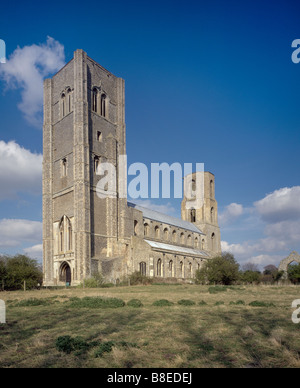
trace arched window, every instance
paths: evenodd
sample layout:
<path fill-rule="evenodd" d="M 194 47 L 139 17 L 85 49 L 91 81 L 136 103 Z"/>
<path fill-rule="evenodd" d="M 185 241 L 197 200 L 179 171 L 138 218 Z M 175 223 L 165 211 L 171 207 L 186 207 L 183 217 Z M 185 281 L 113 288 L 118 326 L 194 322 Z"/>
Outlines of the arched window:
<path fill-rule="evenodd" d="M 73 238 L 72 237 L 72 225 L 70 220 L 67 216 L 63 216 L 60 222 L 59 227 L 59 253 L 63 253 L 67 252 L 72 251 Z"/>
<path fill-rule="evenodd" d="M 214 251 L 215 239 L 215 233 L 212 233 L 211 238 L 211 250 Z"/>
<path fill-rule="evenodd" d="M 211 211 L 211 223 L 214 223 L 214 209 L 212 206 Z"/>
<path fill-rule="evenodd" d="M 67 95 L 68 113 L 71 113 L 72 111 L 72 92 L 70 88 L 68 88 L 67 93 Z"/>
<path fill-rule="evenodd" d="M 196 211 L 195 209 L 191 209 L 190 216 L 191 222 L 194 223 L 196 222 Z"/>
<path fill-rule="evenodd" d="M 204 250 L 205 248 L 205 239 L 202 239 L 201 244 L 201 249 Z"/>
<path fill-rule="evenodd" d="M 67 175 L 67 160 L 65 157 L 62 161 L 62 177 L 66 177 Z"/>
<path fill-rule="evenodd" d="M 192 270 L 192 263 L 190 262 L 188 267 L 189 271 L 189 276 L 191 279 L 193 275 Z"/>
<path fill-rule="evenodd" d="M 169 239 L 169 231 L 166 227 L 164 230 L 164 239 L 167 240 Z"/>
<path fill-rule="evenodd" d="M 190 247 L 192 244 L 192 239 L 191 235 L 188 235 L 187 242 Z"/>
<path fill-rule="evenodd" d="M 94 171 L 97 175 L 97 171 L 100 163 L 100 159 L 99 156 L 95 156 L 94 159 Z"/>
<path fill-rule="evenodd" d="M 182 277 L 183 279 L 184 275 L 183 271 L 184 267 L 182 260 L 179 265 L 180 275 L 181 279 Z"/>
<path fill-rule="evenodd" d="M 98 92 L 97 88 L 94 88 L 92 92 L 92 109 L 96 114 L 98 111 Z"/>
<path fill-rule="evenodd" d="M 212 179 L 210 182 L 210 198 L 214 198 L 214 182 Z"/>
<path fill-rule="evenodd" d="M 101 96 L 101 116 L 106 117 L 106 96 L 107 95 L 103 94 Z"/>
<path fill-rule="evenodd" d="M 180 241 L 183 246 L 185 243 L 185 237 L 184 233 L 181 233 L 180 237 Z"/>
<path fill-rule="evenodd" d="M 159 226 L 156 226 L 155 229 L 155 238 L 158 239 L 160 238 L 160 230 Z"/>
<path fill-rule="evenodd" d="M 63 118 L 66 114 L 66 97 L 65 93 L 62 93 L 61 98 L 61 117 Z"/>
<path fill-rule="evenodd" d="M 134 235 L 137 236 L 138 234 L 138 222 L 136 219 L 134 222 Z"/>
<path fill-rule="evenodd" d="M 199 241 L 197 237 L 196 237 L 194 241 L 194 245 L 196 249 L 199 248 Z"/>
<path fill-rule="evenodd" d="M 142 276 L 146 276 L 147 274 L 147 267 L 145 262 L 141 262 L 140 265 L 140 272 Z"/>
<path fill-rule="evenodd" d="M 97 132 L 97 140 L 98 142 L 102 142 L 103 141 L 103 137 L 102 132 L 98 131 Z"/>
<path fill-rule="evenodd" d="M 174 265 L 173 260 L 170 260 L 169 265 L 169 277 L 174 277 Z"/>
<path fill-rule="evenodd" d="M 172 239 L 173 243 L 176 243 L 177 241 L 177 233 L 175 229 L 172 234 Z"/>
<path fill-rule="evenodd" d="M 194 178 L 192 181 L 192 189 L 194 193 L 195 193 L 197 189 L 196 185 L 196 181 Z"/>
<path fill-rule="evenodd" d="M 158 259 L 157 264 L 157 277 L 161 277 L 162 275 L 162 260 L 160 259 Z"/>
<path fill-rule="evenodd" d="M 145 224 L 144 227 L 144 236 L 149 236 L 150 228 L 148 224 Z"/>

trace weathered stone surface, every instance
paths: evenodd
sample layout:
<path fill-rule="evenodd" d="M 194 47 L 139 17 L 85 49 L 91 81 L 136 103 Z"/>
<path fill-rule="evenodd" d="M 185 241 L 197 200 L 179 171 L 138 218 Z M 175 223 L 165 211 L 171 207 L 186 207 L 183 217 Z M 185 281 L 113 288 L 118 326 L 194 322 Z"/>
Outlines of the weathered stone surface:
<path fill-rule="evenodd" d="M 101 163 L 109 162 L 116 166 L 118 174 L 123 166 L 119 166 L 119 155 L 126 155 L 125 96 L 124 80 L 113 75 L 90 58 L 81 50 L 77 50 L 72 60 L 51 79 L 44 81 L 44 152 L 43 171 L 44 285 L 61 285 L 67 282 L 76 285 L 100 270 L 108 281 L 116 282 L 136 271 L 144 270 L 147 276 L 175 279 L 190 279 L 207 259 L 220 252 L 220 233 L 217 220 L 217 203 L 210 182 L 215 179 L 211 173 L 205 173 L 205 186 L 204 205 L 196 211 L 196 218 L 194 223 L 200 230 L 175 226 L 166 222 L 159 222 L 144 216 L 143 212 L 128 206 L 127 200 L 118 196 L 120 188 L 117 188 L 116 198 L 100 199 L 96 193 L 96 187 L 100 178 L 95 172 L 95 158 Z M 182 220 L 190 221 L 186 197 L 182 204 Z M 163 243 L 159 248 L 152 248 L 145 240 Z M 211 208 L 214 209 L 214 219 L 211 218 Z M 172 245 L 172 249 L 163 249 Z M 214 241 L 210 238 L 214 234 Z"/>

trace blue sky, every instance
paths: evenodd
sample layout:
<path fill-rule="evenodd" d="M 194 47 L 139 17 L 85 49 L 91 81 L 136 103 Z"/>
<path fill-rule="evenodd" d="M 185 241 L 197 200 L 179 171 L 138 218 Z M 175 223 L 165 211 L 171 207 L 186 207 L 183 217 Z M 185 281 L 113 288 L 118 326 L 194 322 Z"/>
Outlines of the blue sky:
<path fill-rule="evenodd" d="M 241 263 L 251 261 L 260 265 L 276 263 L 292 251 L 300 249 L 299 156 L 300 130 L 300 66 L 291 61 L 293 39 L 300 39 L 299 6 L 293 1 L 212 1 L 120 1 L 90 1 L 87 6 L 81 2 L 31 2 L 2 4 L 0 36 L 6 43 L 8 60 L 17 48 L 31 47 L 33 53 L 38 56 L 39 50 L 49 51 L 58 64 L 71 59 L 75 50 L 82 47 L 95 61 L 126 80 L 126 103 L 127 149 L 129 163 L 142 162 L 148 165 L 155 162 L 205 163 L 207 169 L 215 174 L 223 248 L 232 251 Z M 0 111 L 1 119 L 0 142 L 0 221 L 0 252 L 12 253 L 25 251 L 38 258 L 41 254 L 41 192 L 39 163 L 42 150 L 42 129 L 38 127 L 40 108 L 37 77 L 26 67 L 9 61 L 0 65 Z M 180 200 L 160 201 L 147 203 L 173 215 L 180 215 Z M 44 78 L 56 72 L 55 64 L 44 63 L 48 58 L 39 58 L 40 62 L 34 65 Z M 18 173 L 3 171 L 9 160 L 13 160 L 15 153 L 24 157 L 15 163 Z M 56 43 L 46 45 L 47 37 L 53 38 Z M 28 114 L 28 103 L 37 107 Z M 24 97 L 24 88 L 30 90 Z"/>

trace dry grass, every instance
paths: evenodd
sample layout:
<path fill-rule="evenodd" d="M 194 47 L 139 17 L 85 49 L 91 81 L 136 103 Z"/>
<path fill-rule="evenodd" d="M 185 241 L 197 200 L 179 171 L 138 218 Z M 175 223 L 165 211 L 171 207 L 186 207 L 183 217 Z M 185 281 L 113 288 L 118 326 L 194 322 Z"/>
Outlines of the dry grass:
<path fill-rule="evenodd" d="M 92 367 L 107 368 L 158 367 L 176 368 L 189 367 L 193 368 L 208 367 L 228 368 L 233 367 L 241 368 L 300 367 L 300 325 L 293 324 L 291 320 L 292 311 L 291 306 L 293 300 L 300 298 L 300 288 L 292 286 L 288 287 L 233 287 L 216 294 L 209 293 L 208 287 L 188 285 L 176 286 L 165 286 L 121 287 L 120 288 L 87 290 L 73 289 L 51 291 L 17 292 L 0 293 L 0 297 L 7 302 L 7 325 L 0 325 L 0 367 Z M 60 353 L 55 346 L 56 338 L 67 335 L 80 336 L 86 341 L 114 341 L 113 350 L 99 358 L 94 357 L 95 349 L 91 349 L 80 355 Z M 126 302 L 132 299 L 140 299 L 144 306 L 138 309 L 127 307 L 115 309 L 75 309 L 70 306 L 69 297 L 95 296 L 121 298 Z M 47 300 L 46 305 L 25 307 L 16 306 L 17 302 L 33 298 Z M 154 307 L 153 302 L 163 298 L 175 303 L 169 307 Z M 249 303 L 255 301 L 273 303 L 272 307 L 250 307 Z M 196 302 L 196 306 L 181 306 L 176 303 L 184 298 Z M 230 305 L 230 303 L 243 300 L 245 305 Z M 125 340 L 129 345 L 125 347 L 118 344 Z M 205 306 L 198 305 L 203 300 L 207 302 Z M 225 302 L 217 307 L 216 302 Z"/>

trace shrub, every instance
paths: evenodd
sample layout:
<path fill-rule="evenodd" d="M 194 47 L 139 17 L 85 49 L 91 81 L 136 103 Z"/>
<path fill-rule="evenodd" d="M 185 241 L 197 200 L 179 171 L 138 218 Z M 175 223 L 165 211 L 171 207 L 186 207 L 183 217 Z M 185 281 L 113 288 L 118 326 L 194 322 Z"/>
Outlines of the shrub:
<path fill-rule="evenodd" d="M 85 279 L 83 283 L 82 283 L 77 287 L 82 288 L 99 288 L 103 286 L 104 282 L 104 278 L 101 273 L 97 273 L 99 274 L 96 274 L 92 277 L 88 279 Z"/>
<path fill-rule="evenodd" d="M 225 302 L 221 301 L 219 301 L 215 303 L 216 306 L 225 305 Z"/>
<path fill-rule="evenodd" d="M 136 308 L 140 308 L 144 306 L 143 305 L 141 301 L 137 299 L 134 299 L 130 300 L 127 304 L 127 306 Z"/>
<path fill-rule="evenodd" d="M 160 307 L 164 307 L 173 306 L 174 304 L 174 303 L 164 299 L 160 300 L 159 300 L 153 303 L 153 306 Z"/>
<path fill-rule="evenodd" d="M 300 264 L 293 264 L 295 265 L 290 265 L 288 268 L 288 277 L 291 282 L 295 284 L 299 284 L 300 282 Z"/>
<path fill-rule="evenodd" d="M 209 287 L 209 289 L 208 290 L 210 294 L 215 294 L 225 292 L 227 292 L 227 288 L 223 286 L 224 287 L 220 286 L 217 286 L 213 287 Z"/>
<path fill-rule="evenodd" d="M 199 305 L 201 306 L 205 306 L 208 304 L 206 302 L 202 300 L 202 301 L 199 302 Z"/>
<path fill-rule="evenodd" d="M 258 284 L 261 282 L 262 278 L 262 276 L 260 272 L 258 271 L 252 271 L 248 270 L 241 273 L 240 276 L 241 281 L 248 284 Z"/>
<path fill-rule="evenodd" d="M 274 307 L 276 306 L 272 303 L 263 302 L 259 301 L 254 301 L 250 303 L 249 306 L 254 307 Z"/>
<path fill-rule="evenodd" d="M 246 305 L 246 304 L 243 300 L 239 300 L 235 302 L 232 301 L 231 303 L 230 301 L 230 305 Z"/>
<path fill-rule="evenodd" d="M 236 261 L 233 255 L 228 253 L 224 253 L 223 255 L 214 258 L 206 261 L 206 262 L 202 269 L 196 271 L 196 284 L 205 284 L 207 283 L 212 284 L 216 284 L 231 285 L 239 279 L 239 265 Z"/>
<path fill-rule="evenodd" d="M 70 298 L 70 307 L 75 308 L 118 308 L 123 307 L 125 306 L 125 302 L 123 300 L 115 298 L 111 298 L 91 297 L 86 297 L 81 299 L 77 298 Z"/>
<path fill-rule="evenodd" d="M 99 358 L 103 356 L 104 353 L 110 353 L 115 345 L 115 342 L 111 341 L 109 341 L 101 344 L 99 348 L 95 351 L 95 358 Z"/>
<path fill-rule="evenodd" d="M 178 303 L 179 305 L 188 306 L 194 306 L 196 303 L 194 301 L 190 300 L 179 300 Z"/>
<path fill-rule="evenodd" d="M 86 342 L 82 337 L 77 337 L 73 338 L 70 336 L 62 336 L 57 338 L 56 343 L 56 349 L 61 352 L 68 354 L 73 353 L 71 352 L 76 352 L 76 356 L 86 352 L 91 348 L 99 345 L 99 341 L 95 341 L 90 343 Z"/>
<path fill-rule="evenodd" d="M 132 274 L 131 274 L 129 278 L 130 280 L 130 284 L 133 285 L 149 285 L 153 283 L 153 280 L 141 274 L 141 273 L 137 271 Z"/>

